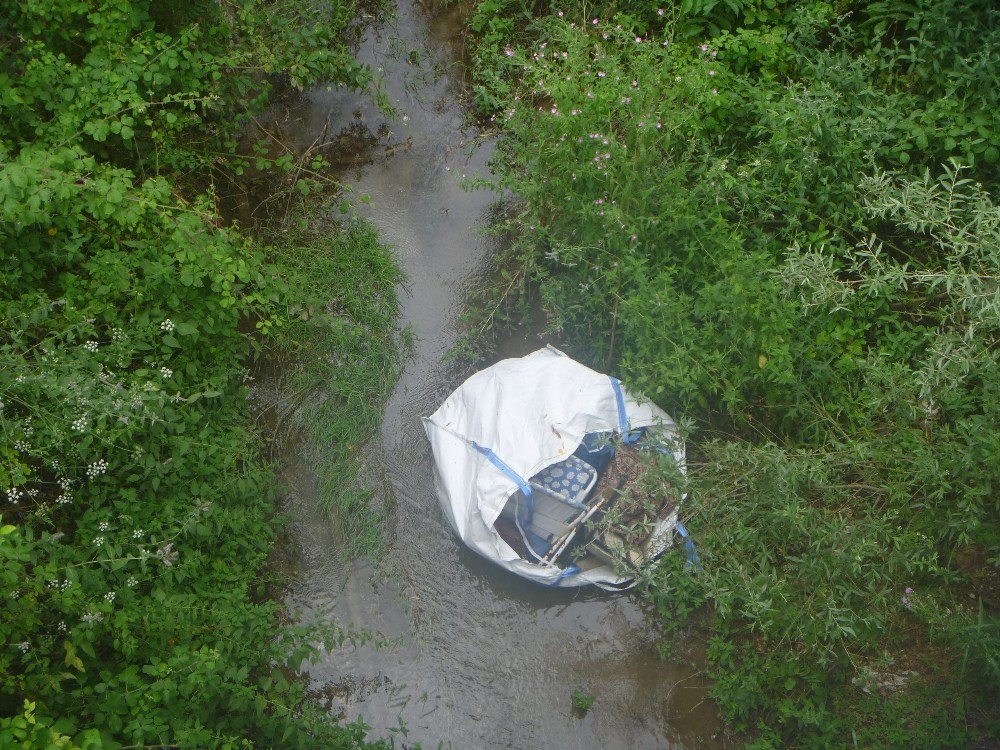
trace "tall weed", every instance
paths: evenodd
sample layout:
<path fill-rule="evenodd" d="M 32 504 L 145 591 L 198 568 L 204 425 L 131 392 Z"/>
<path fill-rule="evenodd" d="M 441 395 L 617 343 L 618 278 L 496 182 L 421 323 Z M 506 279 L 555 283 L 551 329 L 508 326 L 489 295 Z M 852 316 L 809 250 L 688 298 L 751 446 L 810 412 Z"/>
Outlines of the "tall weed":
<path fill-rule="evenodd" d="M 0 2 L 0 519 L 0 747 L 363 747 L 365 725 L 336 725 L 307 695 L 295 672 L 305 660 L 360 636 L 333 628 L 279 629 L 279 605 L 269 599 L 266 559 L 276 531 L 271 501 L 272 479 L 248 411 L 246 365 L 266 335 L 299 326 L 299 306 L 314 293 L 275 258 L 275 250 L 225 224 L 217 209 L 219 179 L 240 169 L 233 139 L 271 91 L 327 79 L 362 86 L 369 74 L 349 56 L 341 38 L 354 12 L 350 6 L 287 1 L 170 3 L 44 0 L 28 3 Z M 375 291 L 380 316 L 391 316 L 395 302 L 384 286 Z M 388 268 L 383 249 L 370 254 Z"/>
<path fill-rule="evenodd" d="M 694 582 L 713 609 L 715 693 L 734 727 L 747 732 L 757 746 L 844 746 L 864 737 L 925 746 L 986 745 L 995 740 L 996 593 L 983 584 L 1000 563 L 999 465 L 997 364 L 999 240 L 992 92 L 977 85 L 998 53 L 988 4 L 874 3 L 845 10 L 827 4 L 683 3 L 617 8 L 570 5 L 515 30 L 502 53 L 480 62 L 479 77 L 499 99 L 493 117 L 504 133 L 495 166 L 501 186 L 521 199 L 512 222 L 525 271 L 538 282 L 551 329 L 594 365 L 613 368 L 668 410 L 698 419 L 692 445 L 689 526 L 699 538 L 705 570 Z M 680 617 L 699 602 L 681 568 L 669 562 L 651 575 L 647 591 L 667 618 Z M 901 729 L 890 724 L 917 695 L 934 708 Z M 954 29 L 982 22 L 986 31 L 972 47 Z M 910 40 L 932 38 L 941 44 L 921 49 Z M 920 654 L 904 647 L 916 636 Z"/>

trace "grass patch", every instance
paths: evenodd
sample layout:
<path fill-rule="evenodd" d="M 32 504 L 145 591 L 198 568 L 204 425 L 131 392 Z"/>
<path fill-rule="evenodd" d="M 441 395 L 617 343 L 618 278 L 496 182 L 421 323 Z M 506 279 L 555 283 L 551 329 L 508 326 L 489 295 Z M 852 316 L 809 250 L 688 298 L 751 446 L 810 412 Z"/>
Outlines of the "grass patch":
<path fill-rule="evenodd" d="M 572 694 L 571 701 L 573 712 L 578 715 L 583 716 L 588 712 L 595 702 L 595 697 L 579 689 L 575 689 Z"/>
<path fill-rule="evenodd" d="M 398 301 L 396 289 L 403 279 L 390 248 L 381 243 L 373 226 L 359 219 L 344 224 L 314 215 L 287 222 L 281 230 L 275 262 L 285 275 L 289 285 L 300 296 L 285 327 L 277 335 L 267 356 L 289 364 L 281 382 L 287 426 L 296 430 L 310 469 L 318 480 L 320 505 L 333 513 L 346 544 L 345 553 L 376 555 L 382 544 L 381 532 L 391 499 L 365 470 L 366 447 L 379 428 L 383 408 L 397 381 L 407 345 L 406 336 L 397 329 Z"/>

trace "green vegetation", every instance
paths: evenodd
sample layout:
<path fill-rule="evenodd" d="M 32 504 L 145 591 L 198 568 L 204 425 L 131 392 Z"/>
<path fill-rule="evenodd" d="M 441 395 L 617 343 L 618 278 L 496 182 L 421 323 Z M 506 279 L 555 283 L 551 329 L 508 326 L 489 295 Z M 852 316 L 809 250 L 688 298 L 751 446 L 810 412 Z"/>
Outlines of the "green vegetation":
<path fill-rule="evenodd" d="M 579 689 L 575 689 L 572 694 L 571 701 L 573 711 L 581 715 L 585 715 L 593 705 L 595 701 L 594 697 Z"/>
<path fill-rule="evenodd" d="M 343 554 L 376 556 L 381 547 L 388 492 L 379 494 L 372 477 L 365 476 L 359 457 L 370 437 L 378 430 L 384 405 L 398 378 L 401 358 L 407 342 L 398 339 L 396 286 L 403 280 L 390 249 L 379 242 L 375 228 L 359 220 L 344 227 L 330 220 L 315 216 L 284 223 L 279 232 L 280 245 L 273 257 L 286 271 L 289 283 L 303 297 L 290 307 L 291 316 L 278 337 L 273 358 L 292 361 L 277 389 L 293 396 L 276 418 L 303 433 L 308 465 L 317 478 L 320 505 L 332 511 L 342 535 Z"/>
<path fill-rule="evenodd" d="M 0 2 L 0 618 L 0 745 L 23 747 L 363 747 L 364 725 L 336 726 L 308 699 L 294 671 L 304 659 L 358 636 L 333 629 L 278 628 L 279 607 L 267 597 L 266 557 L 275 537 L 269 472 L 247 405 L 246 367 L 255 350 L 299 347 L 352 360 L 328 395 L 329 409 L 363 411 L 381 397 L 392 374 L 395 269 L 369 229 L 327 229 L 322 242 L 296 228 L 275 235 L 279 248 L 225 226 L 216 205 L 244 171 L 270 169 L 284 189 L 307 193 L 322 182 L 321 160 L 305 164 L 257 145 L 238 157 L 237 138 L 274 91 L 324 81 L 366 87 L 369 76 L 339 41 L 354 13 L 352 6 L 295 0 L 158 3 L 133 0 L 4 2 Z M 344 434 L 356 444 L 372 426 L 370 415 Z M 310 278 L 306 263 L 324 270 Z"/>
<path fill-rule="evenodd" d="M 1000 208 L 998 204 L 1000 11 L 990 2 L 803 2 L 686 0 L 532 6 L 517 0 L 482 0 L 474 15 L 477 101 L 503 134 L 495 166 L 500 186 L 517 196 L 511 221 L 525 278 L 536 283 L 553 333 L 561 334 L 576 355 L 602 369 L 612 368 L 671 412 L 692 419 L 689 528 L 699 543 L 705 572 L 695 577 L 669 555 L 644 583 L 670 629 L 698 607 L 713 630 L 709 651 L 717 698 L 730 724 L 757 747 L 986 747 L 1000 741 L 1000 504 L 1000 347 Z"/>

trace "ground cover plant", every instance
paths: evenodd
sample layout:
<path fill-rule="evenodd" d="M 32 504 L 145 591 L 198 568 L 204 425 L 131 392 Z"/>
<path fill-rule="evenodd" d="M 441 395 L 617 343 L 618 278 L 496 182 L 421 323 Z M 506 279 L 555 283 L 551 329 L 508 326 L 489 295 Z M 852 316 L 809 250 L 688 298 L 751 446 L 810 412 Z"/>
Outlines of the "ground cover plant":
<path fill-rule="evenodd" d="M 270 473 L 247 404 L 247 359 L 260 347 L 343 347 L 360 368 L 366 356 L 384 359 L 392 341 L 395 272 L 385 250 L 366 229 L 330 229 L 324 240 L 343 267 L 348 256 L 383 269 L 364 280 L 332 272 L 323 291 L 304 283 L 303 264 L 316 262 L 317 250 L 297 230 L 278 248 L 225 224 L 217 209 L 218 186 L 234 183 L 240 169 L 272 169 L 301 193 L 311 190 L 293 156 L 237 156 L 237 136 L 274 90 L 327 81 L 364 87 L 368 77 L 340 41 L 355 11 L 343 3 L 320 6 L 296 0 L 176 3 L 111 0 L 93 3 L 43 0 L 0 4 L 0 601 L 0 747 L 366 747 L 363 724 L 337 726 L 307 699 L 293 672 L 304 658 L 356 636 L 336 629 L 279 629 L 279 607 L 267 598 L 266 559 L 275 534 Z M 364 325 L 370 342 L 367 356 L 344 333 Z M 365 398 L 377 398 L 387 386 L 353 383 Z M 330 397 L 351 406 L 347 381 Z M 348 306 L 328 307 L 329 293 L 351 299 Z"/>
<path fill-rule="evenodd" d="M 997 743 L 1000 672 L 1000 475 L 998 334 L 1000 330 L 997 74 L 1000 70 L 999 11 L 988 2 L 659 2 L 525 4 L 487 0 L 477 6 L 476 96 L 484 115 L 503 135 L 495 164 L 499 185 L 515 196 L 512 228 L 523 275 L 536 283 L 551 327 L 576 355 L 602 369 L 610 368 L 672 413 L 690 418 L 689 530 L 698 538 L 704 571 L 696 576 L 670 557 L 650 573 L 644 589 L 668 622 L 701 606 L 713 633 L 708 648 L 716 696 L 729 722 L 756 747 L 989 747 Z"/>
<path fill-rule="evenodd" d="M 377 461 L 363 459 L 368 441 L 380 425 L 384 405 L 395 386 L 408 345 L 406 332 L 397 331 L 398 303 L 396 289 L 403 279 L 391 249 L 380 242 L 374 226 L 357 218 L 345 224 L 307 209 L 307 213 L 281 225 L 275 238 L 278 243 L 271 258 L 283 268 L 290 286 L 302 295 L 289 306 L 290 317 L 265 353 L 267 360 L 283 362 L 281 376 L 271 375 L 278 403 L 268 407 L 273 422 L 304 455 L 311 472 L 316 478 L 318 504 L 331 512 L 340 533 L 341 555 L 377 557 L 384 541 L 382 534 L 392 498 L 384 491 L 384 477 L 377 475 Z"/>

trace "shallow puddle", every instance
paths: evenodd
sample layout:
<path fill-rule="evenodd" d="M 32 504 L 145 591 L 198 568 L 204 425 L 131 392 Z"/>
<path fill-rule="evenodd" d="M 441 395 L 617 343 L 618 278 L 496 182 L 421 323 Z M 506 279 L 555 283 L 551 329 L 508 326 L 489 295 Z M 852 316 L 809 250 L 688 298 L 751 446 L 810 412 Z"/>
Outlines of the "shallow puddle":
<path fill-rule="evenodd" d="M 365 562 L 343 563 L 334 524 L 317 509 L 308 470 L 288 450 L 284 478 L 289 488 L 286 506 L 293 519 L 287 535 L 292 574 L 286 602 L 302 621 L 324 620 L 376 630 L 393 640 L 387 647 L 339 651 L 309 669 L 311 687 L 328 698 L 332 713 L 351 719 L 361 716 L 379 737 L 406 726 L 405 744 L 420 742 L 424 748 L 723 748 L 717 712 L 697 669 L 661 660 L 655 648 L 655 626 L 634 596 L 540 589 L 498 569 L 461 547 L 441 512 L 434 492 L 430 452 L 419 418 L 432 412 L 457 383 L 444 356 L 457 339 L 457 315 L 496 249 L 483 231 L 497 196 L 486 190 L 464 190 L 461 177 L 485 174 L 494 143 L 469 126 L 463 96 L 461 8 L 429 11 L 403 0 L 392 23 L 366 32 L 359 58 L 383 72 L 387 96 L 399 114 L 390 118 L 362 98 L 343 91 L 314 90 L 289 115 L 281 129 L 299 150 L 307 148 L 320 136 L 348 146 L 342 177 L 356 196 L 369 194 L 372 205 L 354 204 L 395 248 L 409 282 L 402 294 L 402 318 L 416 336 L 415 350 L 385 412 L 380 453 L 395 500 L 385 561 L 375 570 Z M 570 697 L 576 688 L 595 697 L 592 709 L 582 718 L 573 714 Z M 520 343 L 524 353 L 538 345 L 530 336 Z"/>

